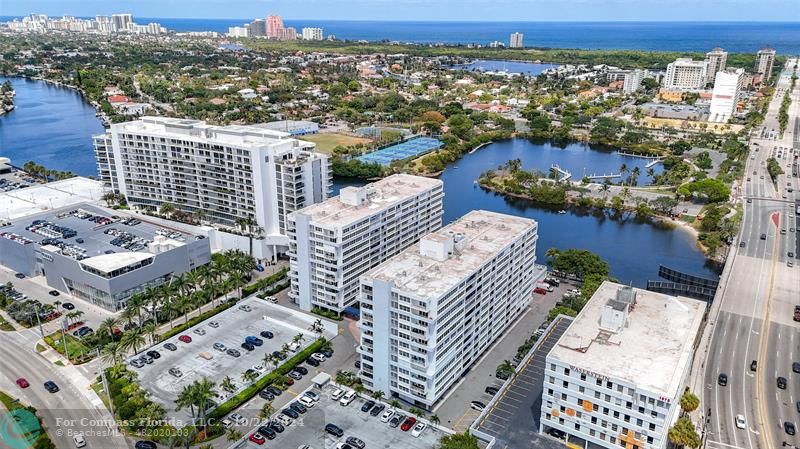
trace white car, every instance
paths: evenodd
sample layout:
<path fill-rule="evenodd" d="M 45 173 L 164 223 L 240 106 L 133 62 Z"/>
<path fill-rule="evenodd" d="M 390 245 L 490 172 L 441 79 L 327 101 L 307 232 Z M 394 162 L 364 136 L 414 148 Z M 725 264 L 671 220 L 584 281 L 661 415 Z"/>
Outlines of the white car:
<path fill-rule="evenodd" d="M 232 427 L 234 425 L 232 421 L 227 418 L 225 418 L 221 420 L 221 424 L 222 424 L 224 428 L 228 429 Z"/>
<path fill-rule="evenodd" d="M 735 424 L 738 429 L 744 429 L 746 428 L 746 424 L 744 416 L 740 414 L 737 414 L 735 418 Z"/>
<path fill-rule="evenodd" d="M 332 400 L 337 401 L 345 394 L 344 390 L 337 388 L 331 393 L 330 397 Z"/>
<path fill-rule="evenodd" d="M 252 367 L 253 370 L 257 372 L 262 373 L 265 371 L 265 366 L 264 368 L 263 364 L 257 364 Z"/>
<path fill-rule="evenodd" d="M 242 425 L 246 423 L 246 419 L 241 415 L 237 413 L 232 413 L 229 417 L 230 419 L 238 425 Z"/>
<path fill-rule="evenodd" d="M 310 408 L 314 406 L 315 405 L 315 401 L 308 396 L 305 395 L 300 397 L 298 401 L 303 405 L 308 408 Z"/>
<path fill-rule="evenodd" d="M 356 395 L 355 391 L 348 391 L 339 401 L 340 405 L 345 406 L 347 406 L 355 400 L 356 396 Z"/>
<path fill-rule="evenodd" d="M 289 426 L 292 425 L 293 421 L 291 417 L 282 413 L 279 413 L 276 418 L 281 424 L 285 426 Z"/>
<path fill-rule="evenodd" d="M 206 335 L 206 331 L 204 329 L 200 328 L 195 328 L 193 332 L 198 335 L 201 336 L 202 336 Z"/>
<path fill-rule="evenodd" d="M 414 426 L 414 427 L 411 433 L 413 437 L 419 437 L 424 430 L 425 430 L 427 426 L 425 423 L 419 422 Z"/>
<path fill-rule="evenodd" d="M 273 296 L 268 296 L 267 295 L 266 300 L 272 303 L 277 303 L 278 301 L 277 297 Z"/>
<path fill-rule="evenodd" d="M 208 323 L 209 326 L 213 328 L 218 328 L 220 326 L 218 322 L 216 321 L 212 321 Z"/>
<path fill-rule="evenodd" d="M 81 434 L 77 434 L 73 436 L 74 443 L 77 448 L 82 448 L 86 446 L 86 443 L 84 438 Z"/>
<path fill-rule="evenodd" d="M 394 410 L 388 409 L 390 410 L 387 410 L 381 415 L 380 420 L 381 422 L 386 423 L 392 418 L 395 413 Z"/>
<path fill-rule="evenodd" d="M 310 357 L 319 362 L 323 362 L 327 359 L 326 358 L 323 354 L 319 353 L 315 353 L 311 355 L 312 356 Z"/>
<path fill-rule="evenodd" d="M 245 304 L 239 306 L 239 309 L 246 312 L 251 312 L 252 310 L 252 309 L 249 305 Z"/>

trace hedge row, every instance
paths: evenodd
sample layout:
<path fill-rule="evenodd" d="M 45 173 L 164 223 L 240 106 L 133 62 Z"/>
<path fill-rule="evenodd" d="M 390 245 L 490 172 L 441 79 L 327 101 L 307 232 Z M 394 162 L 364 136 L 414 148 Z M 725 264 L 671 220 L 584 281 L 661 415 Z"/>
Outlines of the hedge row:
<path fill-rule="evenodd" d="M 242 296 L 245 297 L 249 296 L 257 292 L 262 289 L 269 287 L 278 282 L 282 280 L 287 276 L 289 269 L 285 267 L 281 269 L 281 270 L 270 276 L 259 280 L 252 284 L 245 286 L 242 290 Z"/>
<path fill-rule="evenodd" d="M 230 412 L 249 400 L 253 397 L 260 391 L 284 376 L 294 368 L 305 360 L 312 354 L 319 350 L 325 343 L 325 339 L 317 339 L 306 348 L 289 359 L 284 363 L 271 372 L 223 403 L 208 415 L 208 419 L 219 420 Z"/>

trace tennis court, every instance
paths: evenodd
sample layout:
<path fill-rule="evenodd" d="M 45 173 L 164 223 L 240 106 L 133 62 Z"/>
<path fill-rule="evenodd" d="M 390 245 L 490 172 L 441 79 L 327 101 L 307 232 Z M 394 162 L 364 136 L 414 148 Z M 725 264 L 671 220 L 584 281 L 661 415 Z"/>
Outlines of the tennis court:
<path fill-rule="evenodd" d="M 398 160 L 402 160 L 419 156 L 439 148 L 444 144 L 440 140 L 428 137 L 420 137 L 408 140 L 358 157 L 358 160 L 367 163 L 378 163 L 382 165 L 388 165 L 393 161 Z"/>

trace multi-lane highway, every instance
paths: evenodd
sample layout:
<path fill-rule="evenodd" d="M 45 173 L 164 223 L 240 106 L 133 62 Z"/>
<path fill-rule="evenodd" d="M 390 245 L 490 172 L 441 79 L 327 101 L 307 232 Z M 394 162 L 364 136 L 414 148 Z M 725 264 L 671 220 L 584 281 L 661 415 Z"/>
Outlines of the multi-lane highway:
<path fill-rule="evenodd" d="M 778 136 L 778 113 L 783 94 L 790 86 L 792 73 L 797 60 L 791 59 L 777 83 L 777 89 L 765 120 L 763 138 L 752 139 L 741 195 L 745 200 L 744 215 L 736 251 L 731 255 L 729 277 L 717 300 L 721 301 L 718 314 L 712 318 L 713 334 L 706 364 L 703 397 L 703 415 L 707 418 L 706 445 L 714 449 L 774 449 L 785 445 L 800 446 L 800 435 L 789 435 L 784 432 L 784 421 L 800 425 L 800 373 L 792 373 L 792 363 L 800 360 L 800 324 L 793 321 L 794 304 L 800 304 L 800 268 L 798 234 L 799 217 L 795 216 L 794 199 L 799 198 L 800 179 L 792 177 L 791 162 L 800 150 L 797 145 L 800 110 L 800 82 L 794 89 L 788 129 L 782 136 Z M 773 183 L 766 169 L 767 160 L 774 156 L 786 172 Z M 746 422 L 745 429 L 736 428 L 735 420 L 736 415 L 742 415 Z M 777 379 L 780 375 L 788 380 L 785 390 L 777 388 Z M 720 385 L 719 374 L 727 375 L 727 385 Z"/>

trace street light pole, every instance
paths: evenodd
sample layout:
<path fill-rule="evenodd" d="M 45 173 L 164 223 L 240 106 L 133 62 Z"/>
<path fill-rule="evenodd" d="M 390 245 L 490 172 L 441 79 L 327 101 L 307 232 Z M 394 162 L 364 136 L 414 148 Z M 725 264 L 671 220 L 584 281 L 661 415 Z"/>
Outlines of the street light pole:
<path fill-rule="evenodd" d="M 106 392 L 109 410 L 113 418 L 114 415 L 114 411 L 107 380 L 106 376 L 105 369 L 102 362 L 100 362 L 101 377 L 103 389 Z M 100 361 L 100 347 L 95 347 L 96 352 L 98 361 Z"/>
<path fill-rule="evenodd" d="M 42 326 L 40 318 L 40 309 L 38 303 L 36 306 L 36 316 L 38 325 L 42 339 L 44 339 L 45 336 L 44 335 Z"/>

